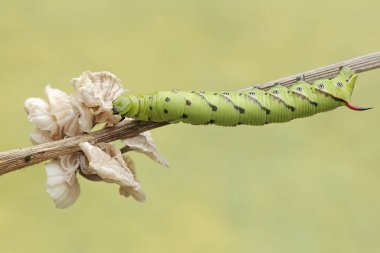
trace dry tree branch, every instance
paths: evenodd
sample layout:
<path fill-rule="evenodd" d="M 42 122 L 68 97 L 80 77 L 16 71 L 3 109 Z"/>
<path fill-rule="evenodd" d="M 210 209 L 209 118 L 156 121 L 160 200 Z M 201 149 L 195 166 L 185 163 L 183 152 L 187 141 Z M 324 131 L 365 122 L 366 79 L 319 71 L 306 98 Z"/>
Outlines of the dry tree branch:
<path fill-rule="evenodd" d="M 306 82 L 311 82 L 320 79 L 327 78 L 331 78 L 337 75 L 342 67 L 347 66 L 351 68 L 355 73 L 359 73 L 367 71 L 378 68 L 380 68 L 380 51 L 368 55 L 362 56 L 337 63 L 330 65 L 318 68 L 301 73 L 283 78 L 265 83 L 260 85 L 251 86 L 240 90 L 241 91 L 245 91 L 253 88 L 257 86 L 261 88 L 266 89 L 276 84 L 284 85 L 285 86 L 289 86 L 293 84 L 297 81 L 300 76 L 304 75 Z"/>
<path fill-rule="evenodd" d="M 10 172 L 61 156 L 77 152 L 81 150 L 79 146 L 80 143 L 87 142 L 91 144 L 95 144 L 103 142 L 111 142 L 120 139 L 124 139 L 136 136 L 140 133 L 169 124 L 165 122 L 144 122 L 135 120 L 127 123 L 122 122 L 113 127 L 108 127 L 98 131 L 87 134 L 84 134 L 60 140 L 42 144 L 30 147 L 17 149 L 0 153 L 0 175 Z M 123 153 L 129 150 L 124 148 Z"/>
<path fill-rule="evenodd" d="M 42 144 L 31 147 L 23 148 L 0 153 L 0 175 L 20 169 L 29 166 L 64 155 L 70 154 L 80 151 L 79 143 L 88 142 L 92 144 L 96 144 L 102 142 L 111 142 L 119 139 L 123 139 L 133 137 L 143 132 L 169 124 L 165 122 L 158 123 L 152 122 L 132 121 L 127 123 L 123 122 L 113 127 L 110 127 L 94 132 L 64 139 L 57 141 Z M 259 86 L 265 89 L 277 84 L 288 86 L 296 82 L 299 76 L 304 75 L 306 81 L 310 82 L 319 79 L 326 78 L 330 78 L 337 75 L 341 67 L 345 66 L 349 66 L 354 72 L 358 73 L 368 71 L 373 69 L 380 68 L 380 51 L 375 53 L 355 58 L 312 70 L 306 72 L 265 83 Z M 241 90 L 242 91 L 248 90 L 256 86 L 252 86 Z M 128 148 L 123 148 L 122 151 L 128 151 Z"/>

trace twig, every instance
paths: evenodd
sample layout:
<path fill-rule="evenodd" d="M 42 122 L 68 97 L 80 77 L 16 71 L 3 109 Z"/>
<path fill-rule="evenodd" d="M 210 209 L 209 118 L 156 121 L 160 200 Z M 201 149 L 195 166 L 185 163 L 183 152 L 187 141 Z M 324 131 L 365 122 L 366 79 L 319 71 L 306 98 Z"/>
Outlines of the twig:
<path fill-rule="evenodd" d="M 102 142 L 111 142 L 119 139 L 123 139 L 133 137 L 143 132 L 169 124 L 165 122 L 158 123 L 150 122 L 133 121 L 128 123 L 121 123 L 113 127 L 106 128 L 89 134 L 85 134 L 61 140 L 38 145 L 31 147 L 23 148 L 0 153 L 0 175 L 10 172 L 32 165 L 64 155 L 74 153 L 80 151 L 79 144 L 83 142 L 88 142 L 92 144 L 96 144 Z M 259 86 L 263 88 L 267 88 L 277 83 L 283 85 L 288 86 L 296 82 L 299 76 L 304 75 L 306 81 L 310 82 L 322 78 L 330 78 L 337 75 L 342 66 L 348 66 L 357 73 L 371 70 L 376 68 L 380 68 L 380 51 L 372 54 L 367 55 L 312 70 L 299 74 L 268 82 Z M 256 86 L 252 86 L 240 91 L 248 90 Z M 128 151 L 127 147 L 122 151 Z"/>
<path fill-rule="evenodd" d="M 340 72 L 341 67 L 346 66 L 350 67 L 355 73 L 359 73 L 375 69 L 380 67 L 380 51 L 368 55 L 362 56 L 344 61 L 330 65 L 315 69 L 311 70 L 301 73 L 265 83 L 261 85 L 256 85 L 245 88 L 239 91 L 245 91 L 253 88 L 257 86 L 266 89 L 276 84 L 280 84 L 285 86 L 289 86 L 295 83 L 301 75 L 304 75 L 306 82 L 311 82 L 320 79 L 326 78 L 330 78 L 335 76 Z"/>
<path fill-rule="evenodd" d="M 156 123 L 158 122 L 152 122 L 132 121 L 127 123 L 122 122 L 115 126 L 106 128 L 89 134 L 85 134 L 56 141 L 25 148 L 8 151 L 6 152 L 0 153 L 0 175 L 10 172 L 32 165 L 64 155 L 74 153 L 80 151 L 79 143 L 88 142 L 92 144 L 96 144 L 102 142 L 111 142 L 120 139 L 130 138 L 148 130 L 169 124 L 165 122 Z"/>

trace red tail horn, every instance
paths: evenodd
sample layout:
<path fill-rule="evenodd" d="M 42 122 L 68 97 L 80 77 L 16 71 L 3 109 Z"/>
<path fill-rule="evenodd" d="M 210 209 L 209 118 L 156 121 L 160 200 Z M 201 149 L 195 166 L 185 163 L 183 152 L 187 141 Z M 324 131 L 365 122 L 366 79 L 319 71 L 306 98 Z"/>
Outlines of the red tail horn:
<path fill-rule="evenodd" d="M 347 101 L 345 101 L 345 104 L 349 109 L 357 111 L 362 111 L 372 109 L 372 107 L 362 107 L 356 106 Z"/>

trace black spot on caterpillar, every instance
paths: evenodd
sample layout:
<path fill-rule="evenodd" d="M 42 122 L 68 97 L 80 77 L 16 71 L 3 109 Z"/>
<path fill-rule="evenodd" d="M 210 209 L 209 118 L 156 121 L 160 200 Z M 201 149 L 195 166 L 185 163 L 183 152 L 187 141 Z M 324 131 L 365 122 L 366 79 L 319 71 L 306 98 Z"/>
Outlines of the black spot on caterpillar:
<path fill-rule="evenodd" d="M 162 91 L 149 94 L 122 96 L 113 101 L 113 112 L 122 116 L 147 121 L 162 122 L 166 121 L 174 123 L 181 122 L 197 125 L 215 124 L 222 126 L 251 125 L 262 125 L 271 123 L 286 122 L 296 118 L 300 118 L 331 110 L 343 105 L 353 110 L 365 110 L 371 108 L 364 108 L 352 105 L 350 101 L 357 77 L 348 67 L 344 67 L 337 76 L 331 79 L 318 80 L 311 84 L 306 82 L 301 78 L 296 83 L 289 87 L 282 86 L 278 84 L 266 91 L 257 87 L 244 92 L 216 92 L 194 91 L 189 92 L 176 90 L 168 91 Z"/>

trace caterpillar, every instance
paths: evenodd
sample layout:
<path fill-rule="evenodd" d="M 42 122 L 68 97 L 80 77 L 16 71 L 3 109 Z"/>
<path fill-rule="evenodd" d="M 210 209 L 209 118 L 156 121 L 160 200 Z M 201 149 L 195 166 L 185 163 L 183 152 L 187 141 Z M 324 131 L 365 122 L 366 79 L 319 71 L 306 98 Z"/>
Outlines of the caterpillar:
<path fill-rule="evenodd" d="M 265 91 L 258 87 L 242 92 L 226 92 L 182 91 L 176 90 L 155 92 L 150 94 L 130 95 L 119 97 L 113 101 L 113 113 L 126 117 L 143 121 L 164 122 L 176 123 L 181 122 L 196 125 L 205 125 L 212 124 L 222 126 L 253 125 L 262 125 L 273 123 L 287 122 L 296 118 L 308 117 L 321 112 L 329 111 L 344 105 L 350 109 L 360 111 L 372 109 L 353 105 L 349 102 L 358 76 L 349 67 L 343 67 L 338 75 L 331 79 L 321 79 L 309 84 L 300 77 L 298 81 L 289 88 L 278 84 Z"/>

